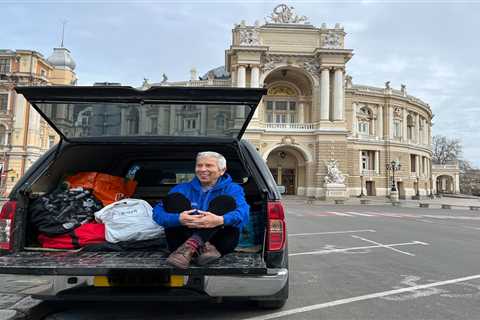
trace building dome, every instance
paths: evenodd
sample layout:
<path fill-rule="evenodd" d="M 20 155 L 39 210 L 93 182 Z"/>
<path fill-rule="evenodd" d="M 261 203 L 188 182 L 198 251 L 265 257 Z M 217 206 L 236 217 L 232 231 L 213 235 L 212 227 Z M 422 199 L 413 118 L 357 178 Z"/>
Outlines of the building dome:
<path fill-rule="evenodd" d="M 221 66 L 210 70 L 202 76 L 201 75 L 200 80 L 206 80 L 208 79 L 208 75 L 209 73 L 213 73 L 214 79 L 226 79 L 230 78 L 230 75 L 228 71 L 226 71 L 225 66 Z"/>
<path fill-rule="evenodd" d="M 73 59 L 70 54 L 70 52 L 67 48 L 61 47 L 59 48 L 54 48 L 54 50 L 52 54 L 47 60 L 50 64 L 56 68 L 63 68 L 61 69 L 67 68 L 73 70 L 75 69 L 76 65 L 75 61 Z"/>

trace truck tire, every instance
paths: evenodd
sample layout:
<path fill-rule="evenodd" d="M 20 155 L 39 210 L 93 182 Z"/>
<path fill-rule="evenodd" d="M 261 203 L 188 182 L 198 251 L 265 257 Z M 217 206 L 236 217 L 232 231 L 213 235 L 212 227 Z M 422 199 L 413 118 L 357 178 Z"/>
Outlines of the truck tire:
<path fill-rule="evenodd" d="M 287 278 L 287 282 L 286 282 L 284 287 L 270 299 L 261 300 L 257 300 L 256 303 L 259 308 L 266 309 L 277 309 L 282 308 L 285 304 L 288 298 L 289 294 L 289 281 Z"/>

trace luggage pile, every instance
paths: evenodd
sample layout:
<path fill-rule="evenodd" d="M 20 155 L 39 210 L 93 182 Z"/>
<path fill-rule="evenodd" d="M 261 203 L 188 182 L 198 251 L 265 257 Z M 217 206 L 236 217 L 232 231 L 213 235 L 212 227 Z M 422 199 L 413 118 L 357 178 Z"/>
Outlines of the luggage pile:
<path fill-rule="evenodd" d="M 31 225 L 37 235 L 38 242 L 42 248 L 59 249 L 76 249 L 93 246 L 98 250 L 103 246 L 108 250 L 123 250 L 127 248 L 144 247 L 143 243 L 135 246 L 135 242 L 159 239 L 164 236 L 163 228 L 155 223 L 152 218 L 152 208 L 147 202 L 137 199 L 128 199 L 134 194 L 137 184 L 134 180 L 135 173 L 140 167 L 134 166 L 129 171 L 126 177 L 119 177 L 97 172 L 81 172 L 66 178 L 57 189 L 49 194 L 41 196 L 31 203 L 29 210 Z M 111 247 L 108 243 L 117 245 Z M 158 245 L 158 241 L 153 241 L 156 245 Z"/>

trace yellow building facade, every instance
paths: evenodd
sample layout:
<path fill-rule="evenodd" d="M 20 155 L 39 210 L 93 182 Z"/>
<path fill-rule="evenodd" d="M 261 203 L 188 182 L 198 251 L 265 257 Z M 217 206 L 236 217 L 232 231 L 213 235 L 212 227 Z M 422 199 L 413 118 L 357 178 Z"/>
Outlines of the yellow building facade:
<path fill-rule="evenodd" d="M 18 180 L 30 166 L 34 162 L 57 141 L 58 137 L 55 132 L 26 101 L 22 95 L 16 95 L 15 86 L 32 85 L 72 85 L 76 84 L 75 64 L 67 48 L 55 48 L 53 54 L 47 59 L 40 53 L 30 50 L 0 50 L 0 170 L 1 174 L 0 185 L 0 196 L 6 196 Z"/>

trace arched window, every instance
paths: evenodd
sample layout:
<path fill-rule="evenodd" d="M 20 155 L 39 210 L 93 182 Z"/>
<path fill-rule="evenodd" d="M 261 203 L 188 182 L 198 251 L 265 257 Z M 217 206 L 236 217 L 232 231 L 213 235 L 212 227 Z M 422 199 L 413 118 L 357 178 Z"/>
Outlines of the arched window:
<path fill-rule="evenodd" d="M 219 129 L 225 129 L 226 117 L 224 113 L 218 113 L 215 118 L 216 124 L 216 128 Z"/>
<path fill-rule="evenodd" d="M 267 123 L 297 123 L 299 118 L 298 115 L 297 100 L 298 100 L 296 91 L 292 88 L 288 86 L 284 85 L 278 85 L 272 87 L 268 89 L 267 97 L 265 97 L 265 104 L 266 120 Z"/>
<path fill-rule="evenodd" d="M 362 107 L 359 112 L 357 116 L 358 122 L 358 130 L 361 135 L 370 135 L 373 127 L 372 123 L 373 117 L 372 113 L 370 109 L 366 107 Z"/>
<path fill-rule="evenodd" d="M 1 125 L 0 126 L 0 145 L 5 145 L 7 141 L 6 136 L 6 130 L 5 126 Z"/>

